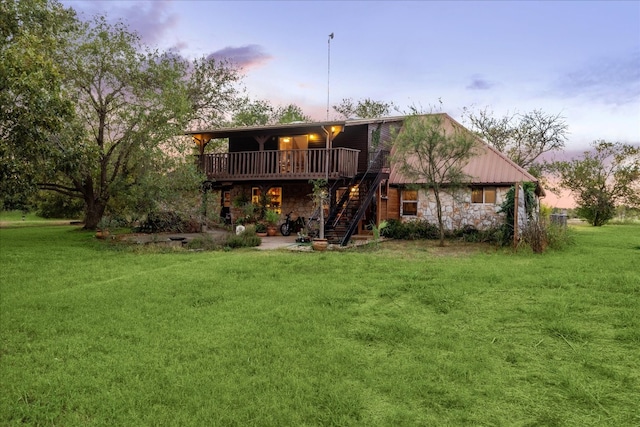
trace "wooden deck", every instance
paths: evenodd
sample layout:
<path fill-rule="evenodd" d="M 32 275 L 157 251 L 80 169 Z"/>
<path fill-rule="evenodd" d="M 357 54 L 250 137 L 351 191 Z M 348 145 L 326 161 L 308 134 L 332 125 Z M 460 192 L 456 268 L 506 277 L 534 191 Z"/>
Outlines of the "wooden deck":
<path fill-rule="evenodd" d="M 357 173 L 359 150 L 344 148 L 327 149 L 283 150 L 270 150 L 250 152 L 236 152 L 217 154 L 206 154 L 199 157 L 199 163 L 209 179 L 238 181 L 257 180 L 303 180 L 328 178 L 333 179 L 354 177 Z"/>

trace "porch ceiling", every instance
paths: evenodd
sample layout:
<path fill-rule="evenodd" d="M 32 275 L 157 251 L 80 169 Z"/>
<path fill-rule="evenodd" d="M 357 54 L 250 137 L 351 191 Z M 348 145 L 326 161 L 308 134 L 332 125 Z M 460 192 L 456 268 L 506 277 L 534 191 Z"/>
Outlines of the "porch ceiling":
<path fill-rule="evenodd" d="M 202 135 L 212 139 L 225 138 L 233 136 L 240 136 L 271 135 L 282 134 L 297 135 L 301 135 L 309 133 L 322 133 L 324 128 L 335 126 L 345 126 L 345 121 L 329 121 L 327 122 L 303 123 L 295 123 L 266 126 L 256 126 L 199 130 L 186 132 L 185 135 Z"/>

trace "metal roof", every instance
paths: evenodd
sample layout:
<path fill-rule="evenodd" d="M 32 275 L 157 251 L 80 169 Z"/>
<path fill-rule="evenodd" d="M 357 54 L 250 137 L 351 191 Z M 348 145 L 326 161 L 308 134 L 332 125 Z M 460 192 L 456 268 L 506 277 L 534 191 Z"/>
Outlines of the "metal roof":
<path fill-rule="evenodd" d="M 406 118 L 403 116 L 397 116 L 393 117 L 386 117 L 371 119 L 355 119 L 315 122 L 296 122 L 284 124 L 249 126 L 204 129 L 188 131 L 184 135 L 206 135 L 212 138 L 226 138 L 231 136 L 235 136 L 263 134 L 277 134 L 281 133 L 296 134 L 303 134 L 311 131 L 316 132 L 320 132 L 322 127 L 341 126 L 347 127 L 350 126 L 402 121 Z"/>
<path fill-rule="evenodd" d="M 530 174 L 524 169 L 516 164 L 505 155 L 476 136 L 477 147 L 476 145 L 477 154 L 473 156 L 463 168 L 463 172 L 470 177 L 469 183 L 473 185 L 512 185 L 518 182 L 526 181 L 538 183 L 538 187 L 537 191 L 540 195 L 544 195 L 544 191 L 540 186 L 539 179 Z M 411 183 L 420 184 L 424 184 L 425 180 L 412 181 L 403 176 L 395 165 L 391 165 L 389 183 L 398 185 Z M 449 122 L 448 125 L 463 126 L 444 113 L 445 120 Z M 392 149 L 392 157 L 395 151 Z"/>
<path fill-rule="evenodd" d="M 492 147 L 480 142 L 478 149 L 478 154 L 471 158 L 467 165 L 463 168 L 463 172 L 470 177 L 470 184 L 512 184 L 516 182 L 527 181 L 538 182 L 538 179 L 533 176 Z M 400 173 L 397 167 L 392 165 L 389 180 L 390 184 L 405 184 L 411 182 Z M 423 179 L 413 183 L 426 183 Z"/>

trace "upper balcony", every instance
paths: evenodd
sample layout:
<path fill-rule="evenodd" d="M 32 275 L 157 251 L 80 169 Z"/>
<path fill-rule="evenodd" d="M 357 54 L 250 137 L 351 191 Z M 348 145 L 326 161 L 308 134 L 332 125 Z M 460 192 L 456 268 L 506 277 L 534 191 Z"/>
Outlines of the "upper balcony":
<path fill-rule="evenodd" d="M 281 180 L 295 180 L 351 178 L 357 174 L 359 150 L 346 148 L 331 148 L 327 149 L 266 150 L 262 151 L 236 152 L 217 154 L 206 154 L 199 156 L 199 164 L 209 179 L 218 181 Z"/>

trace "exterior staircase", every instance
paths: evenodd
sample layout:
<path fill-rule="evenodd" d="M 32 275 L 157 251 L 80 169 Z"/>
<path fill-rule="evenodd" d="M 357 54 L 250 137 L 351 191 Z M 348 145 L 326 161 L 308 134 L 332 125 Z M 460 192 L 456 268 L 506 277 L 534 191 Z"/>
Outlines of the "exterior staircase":
<path fill-rule="evenodd" d="M 374 157 L 365 173 L 352 178 L 344 193 L 330 211 L 325 224 L 325 236 L 330 243 L 346 246 L 358 227 L 358 224 L 371 204 L 381 181 L 389 176 L 388 169 L 388 151 L 381 150 Z"/>

